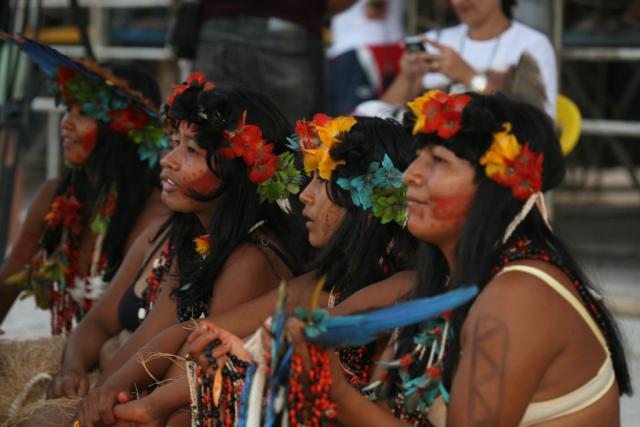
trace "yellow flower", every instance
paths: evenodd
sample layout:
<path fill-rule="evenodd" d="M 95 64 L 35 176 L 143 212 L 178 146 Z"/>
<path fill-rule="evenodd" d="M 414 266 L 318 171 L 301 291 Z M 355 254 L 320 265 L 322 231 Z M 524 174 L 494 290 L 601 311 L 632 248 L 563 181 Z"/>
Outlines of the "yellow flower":
<path fill-rule="evenodd" d="M 345 164 L 345 161 L 343 160 L 337 162 L 329 155 L 329 150 L 325 150 L 320 161 L 318 165 L 318 174 L 322 179 L 327 180 L 331 180 L 332 176 L 332 172 L 335 170 L 338 165 Z"/>
<path fill-rule="evenodd" d="M 209 235 L 205 234 L 194 238 L 195 248 L 196 252 L 200 255 L 204 257 L 208 255 L 209 255 L 210 248 Z"/>
<path fill-rule="evenodd" d="M 422 95 L 407 103 L 408 108 L 409 107 L 416 118 L 416 121 L 413 128 L 412 134 L 415 135 L 424 129 L 426 120 L 426 115 L 424 111 L 424 104 L 428 101 L 436 97 L 439 93 L 443 93 L 439 90 L 435 89 L 426 92 Z"/>
<path fill-rule="evenodd" d="M 515 135 L 511 134 L 511 123 L 504 123 L 503 126 L 504 131 L 495 133 L 493 137 L 493 141 L 490 147 L 480 159 L 480 164 L 485 166 L 485 172 L 490 177 L 497 173 L 503 174 L 506 170 L 506 160 L 513 161 L 519 154 L 521 147 Z"/>
<path fill-rule="evenodd" d="M 348 132 L 352 126 L 356 124 L 356 119 L 349 116 L 340 116 L 333 119 L 325 126 L 315 126 L 319 137 L 325 147 L 329 150 L 332 148 L 336 141 L 338 135 L 344 132 Z"/>
<path fill-rule="evenodd" d="M 310 174 L 317 169 L 319 164 L 322 157 L 322 153 L 327 150 L 321 147 L 322 148 L 308 149 L 303 149 L 303 155 L 304 167 L 305 173 Z"/>

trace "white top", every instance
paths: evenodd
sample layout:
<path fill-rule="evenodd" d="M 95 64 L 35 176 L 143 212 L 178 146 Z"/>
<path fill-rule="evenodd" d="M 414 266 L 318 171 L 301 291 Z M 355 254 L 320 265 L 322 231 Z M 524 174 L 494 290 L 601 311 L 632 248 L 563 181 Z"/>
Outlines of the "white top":
<path fill-rule="evenodd" d="M 405 6 L 405 0 L 387 0 L 388 8 L 384 18 L 379 20 L 368 18 L 365 11 L 366 0 L 357 0 L 351 7 L 340 13 L 333 16 L 331 20 L 331 33 L 334 41 L 327 51 L 328 58 L 333 58 L 347 51 L 369 45 L 382 45 L 391 44 L 401 41 L 405 34 L 403 19 L 403 14 Z"/>
<path fill-rule="evenodd" d="M 436 40 L 453 49 L 472 67 L 479 72 L 484 72 L 490 69 L 499 72 L 505 72 L 509 67 L 518 63 L 522 55 L 527 51 L 537 62 L 541 72 L 547 95 L 547 102 L 545 109 L 550 116 L 555 118 L 557 92 L 558 88 L 556 59 L 553 47 L 546 35 L 528 26 L 516 21 L 512 21 L 512 25 L 497 37 L 492 39 L 481 41 L 473 40 L 468 37 L 468 28 L 465 23 L 438 31 L 430 31 L 425 34 L 427 38 Z M 451 81 L 441 73 L 427 73 L 423 78 L 423 84 L 425 88 L 440 88 L 448 85 Z M 459 92 L 469 90 L 461 84 L 454 84 L 451 90 Z M 436 52 L 435 48 L 427 45 L 427 51 Z"/>

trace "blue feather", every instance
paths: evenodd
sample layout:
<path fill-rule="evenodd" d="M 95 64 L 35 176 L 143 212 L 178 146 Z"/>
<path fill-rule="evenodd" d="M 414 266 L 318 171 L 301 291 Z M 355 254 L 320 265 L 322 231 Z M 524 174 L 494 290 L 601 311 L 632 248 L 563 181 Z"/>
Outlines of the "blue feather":
<path fill-rule="evenodd" d="M 17 36 L 1 31 L 0 32 L 0 39 L 3 39 L 14 44 L 30 57 L 48 77 L 52 78 L 57 74 L 59 66 L 63 65 L 72 68 L 81 72 L 90 79 L 102 81 L 107 84 L 104 79 L 86 68 L 81 64 L 49 46 L 38 43 L 38 42 L 23 36 Z M 139 98 L 112 85 L 112 89 L 115 94 L 128 100 L 135 102 L 142 109 L 153 119 L 157 118 L 157 113 L 147 108 Z"/>
<path fill-rule="evenodd" d="M 309 342 L 326 347 L 339 347 L 363 345 L 374 340 L 379 333 L 389 330 L 414 324 L 433 317 L 462 305 L 469 301 L 477 295 L 478 291 L 477 286 L 473 286 L 455 290 L 434 297 L 418 299 L 365 313 L 346 316 L 332 317 L 327 317 L 318 325 L 311 325 L 304 329 Z"/>

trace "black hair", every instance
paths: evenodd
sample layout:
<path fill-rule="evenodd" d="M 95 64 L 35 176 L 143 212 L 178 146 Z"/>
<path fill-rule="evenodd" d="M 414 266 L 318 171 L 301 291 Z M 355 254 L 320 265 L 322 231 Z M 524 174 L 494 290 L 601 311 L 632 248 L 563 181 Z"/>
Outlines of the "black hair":
<path fill-rule="evenodd" d="M 335 145 L 330 152 L 331 157 L 336 161 L 344 160 L 344 164 L 336 168 L 327 186 L 327 193 L 332 202 L 345 208 L 346 212 L 339 226 L 327 245 L 322 248 L 307 269 L 316 270 L 317 277 L 327 274 L 325 288 L 339 294 L 339 299 L 342 300 L 362 288 L 385 278 L 400 270 L 412 267 L 416 241 L 402 226 L 393 221 L 383 225 L 378 218 L 374 217 L 371 210 L 364 210 L 353 203 L 350 192 L 337 185 L 336 180 L 340 178 L 352 178 L 366 174 L 371 162 L 383 160 L 386 153 L 397 169 L 404 171 L 415 157 L 414 142 L 398 123 L 392 120 L 370 117 L 356 117 L 357 122 L 350 130 L 339 136 L 340 142 Z"/>
<path fill-rule="evenodd" d="M 502 10 L 506 17 L 510 19 L 514 18 L 513 17 L 513 7 L 518 5 L 517 4 L 517 0 L 502 0 L 501 3 Z"/>
<path fill-rule="evenodd" d="M 420 244 L 418 259 L 418 285 L 415 289 L 414 298 L 432 296 L 445 292 L 446 280 L 450 276 L 448 290 L 476 284 L 481 292 L 495 273 L 492 269 L 501 264 L 503 253 L 520 239 L 530 241 L 532 246 L 554 256 L 584 284 L 590 286 L 587 278 L 562 242 L 546 225 L 538 209 L 533 209 L 518 226 L 515 232 L 505 244 L 500 244 L 507 226 L 522 208 L 523 202 L 514 198 L 509 188 L 502 186 L 488 178 L 479 164 L 479 158 L 491 144 L 493 133 L 502 129 L 502 123 L 511 122 L 513 133 L 521 143 L 527 142 L 532 151 L 544 154 L 542 181 L 543 192 L 558 187 L 565 173 L 564 161 L 551 120 L 544 112 L 529 104 L 509 98 L 503 94 L 485 95 L 469 94 L 473 100 L 463 111 L 460 131 L 450 139 L 442 139 L 434 134 L 419 134 L 416 138 L 419 147 L 437 143 L 451 149 L 458 157 L 468 160 L 476 169 L 477 190 L 473 200 L 455 252 L 456 259 L 465 261 L 456 264 L 451 272 L 444 255 L 436 245 L 424 242 Z M 631 393 L 631 385 L 623 347 L 616 325 L 603 303 L 592 296 L 588 291 L 581 295 L 587 304 L 596 306 L 600 315 L 599 322 L 608 341 L 617 378 L 621 393 Z M 459 357 L 459 342 L 454 338 L 445 358 L 444 384 L 449 388 Z M 404 328 L 400 336 L 399 354 L 406 354 L 412 347 L 411 337 L 418 331 L 418 326 Z M 456 311 L 452 320 L 453 336 L 458 338 L 471 303 Z M 414 376 L 424 371 L 426 360 L 411 367 Z M 407 125 L 411 125 L 412 117 L 409 113 Z"/>
<path fill-rule="evenodd" d="M 71 185 L 82 207 L 82 223 L 85 227 L 93 216 L 99 197 L 109 191 L 110 186 L 114 185 L 117 192 L 117 199 L 115 211 L 111 217 L 103 245 L 103 252 L 107 260 L 104 279 L 108 281 L 113 277 L 122 259 L 125 244 L 132 228 L 154 189 L 159 187 L 159 166 L 150 167 L 146 160 L 140 160 L 138 153 L 138 145 L 128 139 L 126 134 L 109 129 L 109 124 L 96 119 L 97 125 L 97 142 L 83 166 L 69 169 L 64 173 L 54 195 L 66 194 Z M 158 107 L 160 103 L 160 91 L 154 79 L 135 65 L 100 64 L 112 71 L 116 76 L 128 82 L 130 88 L 139 92 Z M 48 253 L 52 253 L 60 243 L 62 227 L 44 229 L 42 242 Z"/>
<path fill-rule="evenodd" d="M 238 246 L 251 241 L 250 231 L 254 225 L 264 220 L 266 224 L 261 228 L 279 243 L 294 274 L 300 274 L 309 252 L 304 224 L 295 195 L 290 197 L 292 212 L 287 214 L 277 203 L 260 203 L 256 185 L 249 180 L 249 169 L 241 158 L 227 159 L 218 150 L 227 144 L 223 136 L 224 131 L 233 131 L 246 111 L 246 123 L 256 125 L 261 129 L 263 138 L 274 146 L 273 152 L 277 154 L 285 152 L 287 138 L 292 132 L 291 124 L 270 99 L 258 92 L 237 87 L 217 87 L 211 90 L 203 90 L 202 86 L 192 85 L 189 89 L 176 96 L 170 110 L 170 118 L 176 122 L 184 120 L 197 126 L 196 139 L 199 146 L 206 150 L 206 156 L 209 169 L 220 179 L 220 186 L 210 194 L 190 194 L 195 200 L 217 202 L 209 223 L 204 225 L 210 233 L 210 256 L 195 268 L 189 259 L 178 256 L 178 265 L 181 275 L 190 286 L 179 289 L 175 292 L 182 305 L 189 307 L 206 307 L 213 291 L 213 283 L 229 257 Z M 197 273 L 184 276 L 183 271 Z"/>

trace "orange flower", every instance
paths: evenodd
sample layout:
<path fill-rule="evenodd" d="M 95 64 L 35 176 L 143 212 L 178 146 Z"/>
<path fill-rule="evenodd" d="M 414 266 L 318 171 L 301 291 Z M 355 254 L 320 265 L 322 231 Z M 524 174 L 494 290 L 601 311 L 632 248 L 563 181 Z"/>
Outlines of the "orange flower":
<path fill-rule="evenodd" d="M 501 185 L 511 188 L 513 196 L 520 200 L 525 200 L 533 194 L 541 190 L 542 184 L 543 153 L 537 154 L 530 149 L 528 144 L 521 145 L 511 131 L 511 123 L 503 124 L 504 131 L 495 133 L 490 147 L 480 159 L 480 164 L 484 166 L 487 176 Z"/>
<path fill-rule="evenodd" d="M 210 242 L 208 234 L 205 234 L 194 238 L 195 248 L 196 252 L 200 255 L 204 257 L 210 254 Z"/>
<path fill-rule="evenodd" d="M 447 139 L 453 136 L 459 131 L 462 112 L 465 106 L 471 101 L 471 96 L 460 94 L 447 94 L 439 90 L 431 90 L 407 104 L 416 118 L 412 134 L 436 132 L 441 138 Z"/>
<path fill-rule="evenodd" d="M 167 104 L 171 106 L 175 99 L 175 97 L 185 92 L 189 87 L 194 86 L 204 86 L 203 91 L 207 91 L 211 90 L 216 86 L 212 83 L 206 81 L 206 78 L 202 72 L 198 71 L 195 71 L 190 74 L 185 83 L 179 84 L 172 84 L 173 92 L 167 101 Z"/>

